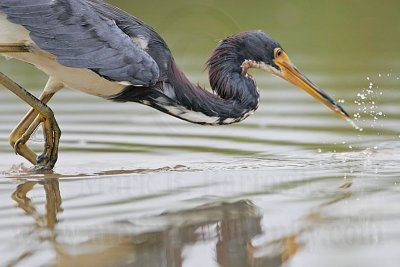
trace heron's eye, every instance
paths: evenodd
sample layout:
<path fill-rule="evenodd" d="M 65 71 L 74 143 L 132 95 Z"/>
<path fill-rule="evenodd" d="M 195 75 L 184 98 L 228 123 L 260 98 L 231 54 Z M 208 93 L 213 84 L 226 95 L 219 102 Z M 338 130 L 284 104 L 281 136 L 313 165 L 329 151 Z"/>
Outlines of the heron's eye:
<path fill-rule="evenodd" d="M 273 57 L 277 58 L 280 57 L 282 53 L 282 49 L 278 48 L 276 48 L 275 51 L 275 56 Z"/>

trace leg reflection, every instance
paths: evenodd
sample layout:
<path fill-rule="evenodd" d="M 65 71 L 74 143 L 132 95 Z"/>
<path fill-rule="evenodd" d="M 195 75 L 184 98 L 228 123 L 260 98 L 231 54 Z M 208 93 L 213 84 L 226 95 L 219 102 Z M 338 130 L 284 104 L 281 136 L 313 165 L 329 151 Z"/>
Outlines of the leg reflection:
<path fill-rule="evenodd" d="M 62 211 L 61 205 L 62 201 L 60 192 L 59 187 L 59 183 L 58 179 L 48 178 L 50 179 L 45 179 L 41 182 L 29 181 L 19 185 L 12 195 L 12 199 L 17 203 L 18 207 L 22 209 L 26 214 L 33 217 L 36 223 L 37 227 L 43 229 L 47 229 L 54 233 L 54 229 L 57 223 L 57 214 Z M 45 210 L 45 214 L 40 214 L 37 210 L 34 203 L 32 201 L 28 196 L 28 193 L 38 184 L 43 185 L 45 192 L 46 197 Z"/>

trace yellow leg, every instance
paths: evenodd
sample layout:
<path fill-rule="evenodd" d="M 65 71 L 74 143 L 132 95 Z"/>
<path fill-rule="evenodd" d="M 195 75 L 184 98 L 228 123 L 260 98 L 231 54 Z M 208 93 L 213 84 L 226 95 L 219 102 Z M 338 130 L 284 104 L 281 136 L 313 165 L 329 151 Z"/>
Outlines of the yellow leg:
<path fill-rule="evenodd" d="M 20 53 L 29 52 L 29 47 L 26 46 L 26 45 L 18 43 L 7 43 L 5 44 L 0 44 L 0 53 Z"/>
<path fill-rule="evenodd" d="M 43 163 L 43 161 L 46 161 L 46 157 L 42 155 L 38 158 L 37 156 L 26 144 L 31 136 L 42 122 L 44 121 L 42 117 L 37 115 L 39 114 L 34 110 L 36 109 L 31 109 L 25 116 L 16 128 L 12 132 L 9 138 L 10 144 L 14 149 L 17 154 L 22 156 L 35 165 Z M 63 88 L 63 84 L 53 80 L 54 79 L 50 78 L 46 85 L 44 90 L 39 99 L 42 103 L 47 104 L 52 97 L 55 93 L 57 91 Z M 54 146 L 58 147 L 58 143 Z M 46 153 L 50 155 L 50 151 Z M 57 158 L 56 154 L 53 158 Z M 57 153 L 57 150 L 54 151 Z"/>
<path fill-rule="evenodd" d="M 37 165 L 38 169 L 45 169 L 45 170 L 53 168 L 58 158 L 58 150 L 59 140 L 61 136 L 61 131 L 56 121 L 43 120 L 43 126 L 45 142 L 44 150 L 42 154 L 38 157 L 37 161 Z"/>
<path fill-rule="evenodd" d="M 1 84 L 20 98 L 34 109 L 28 113 L 16 129 L 11 135 L 10 142 L 13 146 L 17 145 L 17 150 L 40 170 L 49 170 L 53 168 L 57 160 L 58 148 L 59 140 L 61 132 L 55 119 L 53 111 L 43 102 L 31 94 L 2 73 L 0 71 L 0 84 Z M 36 154 L 26 146 L 24 142 L 17 142 L 28 130 L 31 130 L 35 127 L 31 127 L 38 113 L 43 120 L 43 125 L 45 137 L 45 150 L 40 162 L 35 159 Z M 43 100 L 48 101 L 54 93 L 52 94 L 48 94 L 44 93 Z M 29 135 L 28 131 L 27 135 Z"/>
<path fill-rule="evenodd" d="M 32 108 L 25 116 L 18 125 L 11 133 L 9 139 L 9 143 L 14 149 L 17 154 L 22 156 L 35 165 L 37 164 L 37 157 L 36 153 L 31 150 L 26 144 L 29 139 L 34 132 L 40 124 L 42 120 L 40 116 L 38 116 L 38 112 Z M 55 93 L 46 93 L 46 89 L 42 94 L 39 99 L 42 103 L 47 104 L 48 102 Z"/>

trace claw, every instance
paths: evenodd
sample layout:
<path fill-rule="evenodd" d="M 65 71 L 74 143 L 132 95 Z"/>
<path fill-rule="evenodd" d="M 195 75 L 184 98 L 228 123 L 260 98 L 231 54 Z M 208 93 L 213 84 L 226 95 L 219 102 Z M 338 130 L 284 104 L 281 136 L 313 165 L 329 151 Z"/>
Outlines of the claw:
<path fill-rule="evenodd" d="M 42 166 L 46 165 L 46 164 L 49 160 L 49 156 L 46 155 L 46 153 L 43 153 L 37 157 L 37 166 Z"/>
<path fill-rule="evenodd" d="M 54 173 L 52 169 L 53 169 L 54 166 L 48 166 L 36 165 L 31 168 L 31 171 L 37 174 L 50 174 Z"/>

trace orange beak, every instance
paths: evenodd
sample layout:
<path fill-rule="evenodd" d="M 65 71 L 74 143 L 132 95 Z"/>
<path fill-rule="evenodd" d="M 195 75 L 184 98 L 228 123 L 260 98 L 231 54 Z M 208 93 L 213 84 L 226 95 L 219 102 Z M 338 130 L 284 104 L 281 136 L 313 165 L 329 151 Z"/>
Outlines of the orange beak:
<path fill-rule="evenodd" d="M 321 89 L 314 84 L 304 75 L 296 68 L 287 55 L 282 49 L 278 55 L 274 60 L 275 64 L 280 67 L 281 71 L 279 72 L 275 72 L 274 74 L 288 81 L 298 87 L 302 89 L 329 108 L 337 114 L 347 120 L 351 118 L 348 113 L 334 100 Z"/>

